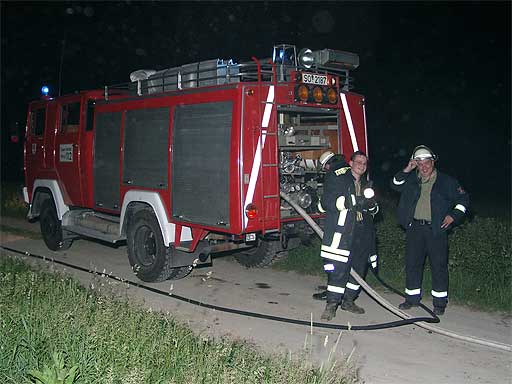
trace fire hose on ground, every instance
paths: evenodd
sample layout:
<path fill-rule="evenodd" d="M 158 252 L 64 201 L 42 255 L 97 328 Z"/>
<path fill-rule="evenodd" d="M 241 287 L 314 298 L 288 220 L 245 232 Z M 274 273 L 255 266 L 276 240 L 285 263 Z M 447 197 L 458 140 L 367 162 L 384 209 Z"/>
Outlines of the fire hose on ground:
<path fill-rule="evenodd" d="M 211 304 L 185 297 L 144 284 L 119 277 L 110 273 L 100 272 L 75 265 L 66 262 L 1 245 L 0 248 L 18 254 L 58 264 L 84 272 L 110 279 L 154 293 L 194 305 L 223 312 L 244 316 L 319 328 L 342 330 L 376 330 L 413 324 L 417 325 L 432 332 L 464 341 L 510 352 L 512 351 L 511 345 L 458 334 L 429 324 L 440 322 L 432 311 L 422 304 L 419 305 L 434 317 L 413 317 L 400 310 L 383 298 L 360 277 L 355 271 L 351 269 L 351 274 L 367 293 L 382 306 L 398 316 L 401 320 L 369 325 L 346 325 L 314 322 L 312 319 L 309 321 L 253 312 Z M 310 216 L 286 194 L 281 191 L 281 197 L 289 203 L 306 221 L 322 239 L 323 232 Z M 374 275 L 386 287 L 398 293 L 394 288 L 390 287 L 381 280 L 378 275 Z"/>
<path fill-rule="evenodd" d="M 429 331 L 456 339 L 472 343 L 512 352 L 512 346 L 508 344 L 487 340 L 471 336 L 460 335 L 456 333 L 433 325 L 424 321 L 417 321 L 416 324 L 421 327 Z M 369 295 L 381 305 L 396 315 L 405 320 L 410 320 L 413 318 L 410 315 L 402 311 L 389 302 L 380 295 L 369 285 L 352 269 L 350 272 L 354 278 Z M 286 201 L 303 217 L 321 239 L 323 238 L 323 231 L 315 221 L 297 204 L 285 193 L 281 191 L 280 196 Z"/>

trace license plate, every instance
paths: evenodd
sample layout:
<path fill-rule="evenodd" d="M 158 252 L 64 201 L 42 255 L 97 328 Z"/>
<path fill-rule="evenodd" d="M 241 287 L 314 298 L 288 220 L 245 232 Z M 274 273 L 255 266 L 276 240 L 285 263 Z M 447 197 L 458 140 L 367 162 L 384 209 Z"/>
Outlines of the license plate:
<path fill-rule="evenodd" d="M 328 83 L 327 79 L 328 80 L 326 75 L 321 75 L 306 73 L 302 73 L 302 82 L 306 84 L 323 85 L 327 85 Z"/>

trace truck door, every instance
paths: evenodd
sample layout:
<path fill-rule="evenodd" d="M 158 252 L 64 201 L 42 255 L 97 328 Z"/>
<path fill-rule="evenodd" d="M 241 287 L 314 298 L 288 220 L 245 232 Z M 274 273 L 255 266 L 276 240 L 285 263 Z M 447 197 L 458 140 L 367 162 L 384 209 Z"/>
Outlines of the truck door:
<path fill-rule="evenodd" d="M 25 147 L 25 169 L 26 185 L 28 188 L 29 197 L 32 195 L 32 189 L 35 179 L 41 178 L 41 171 L 45 168 L 44 143 L 44 137 L 46 122 L 46 103 L 41 103 L 39 104 L 32 104 L 30 108 L 28 117 Z"/>
<path fill-rule="evenodd" d="M 80 96 L 73 97 L 64 99 L 59 102 L 57 116 L 58 122 L 56 127 L 55 140 L 55 167 L 61 181 L 60 185 L 63 190 L 65 202 L 70 205 L 79 206 L 83 205 L 80 165 L 80 151 L 79 142 L 81 125 L 81 109 Z"/>

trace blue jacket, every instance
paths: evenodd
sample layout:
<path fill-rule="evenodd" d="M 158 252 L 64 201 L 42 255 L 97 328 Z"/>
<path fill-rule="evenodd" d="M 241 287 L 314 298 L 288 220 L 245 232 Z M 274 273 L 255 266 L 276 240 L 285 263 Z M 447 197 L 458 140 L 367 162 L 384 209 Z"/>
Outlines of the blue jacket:
<path fill-rule="evenodd" d="M 432 230 L 434 235 L 437 235 L 457 224 L 468 211 L 469 207 L 469 197 L 465 190 L 461 187 L 457 180 L 437 170 L 437 176 L 430 195 L 432 223 Z M 401 193 L 397 214 L 400 225 L 405 228 L 411 225 L 414 218 L 415 209 L 421 193 L 421 188 L 417 174 L 414 170 L 408 173 L 399 170 L 394 177 L 391 183 L 391 188 Z M 446 229 L 442 229 L 441 225 L 446 215 L 452 216 L 455 220 L 453 224 Z"/>

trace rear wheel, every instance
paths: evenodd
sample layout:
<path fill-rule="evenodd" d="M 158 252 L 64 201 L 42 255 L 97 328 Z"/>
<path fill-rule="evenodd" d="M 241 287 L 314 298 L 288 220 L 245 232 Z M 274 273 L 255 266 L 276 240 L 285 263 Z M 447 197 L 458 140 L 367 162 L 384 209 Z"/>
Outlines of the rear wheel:
<path fill-rule="evenodd" d="M 257 267 L 255 268 L 267 267 L 286 257 L 288 252 L 283 249 L 280 241 L 275 241 L 261 240 L 257 246 L 246 251 L 240 252 L 234 255 L 235 259 L 242 265 L 250 268 Z"/>
<path fill-rule="evenodd" d="M 129 225 L 127 236 L 127 245 L 129 262 L 138 278 L 147 282 L 154 282 L 163 281 L 169 279 L 180 279 L 185 277 L 192 271 L 192 266 L 179 267 L 175 268 L 171 267 L 172 253 L 164 244 L 163 239 L 158 222 L 153 212 L 149 210 L 141 210 L 135 214 Z"/>
<path fill-rule="evenodd" d="M 44 201 L 41 208 L 40 217 L 40 229 L 45 243 L 50 250 L 55 251 L 61 251 L 66 250 L 72 245 L 72 239 L 66 238 L 65 233 L 62 229 L 61 220 L 58 219 L 55 205 L 53 199 L 49 198 Z"/>

